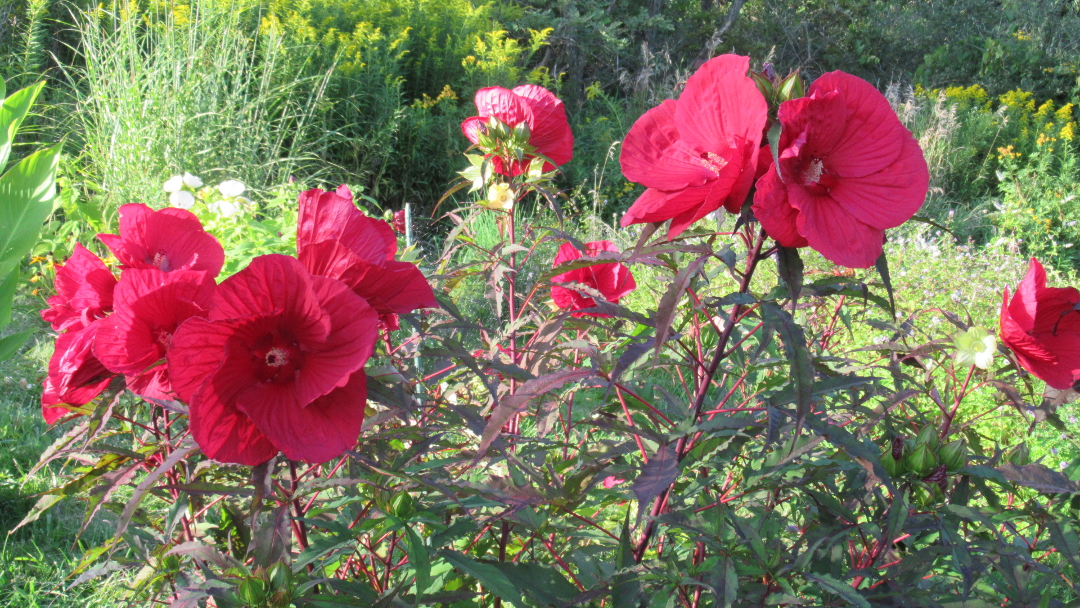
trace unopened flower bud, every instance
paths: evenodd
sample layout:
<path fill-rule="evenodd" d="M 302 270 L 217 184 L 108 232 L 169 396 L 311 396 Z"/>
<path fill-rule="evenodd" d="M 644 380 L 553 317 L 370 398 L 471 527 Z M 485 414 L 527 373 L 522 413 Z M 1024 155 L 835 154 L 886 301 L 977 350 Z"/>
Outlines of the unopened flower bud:
<path fill-rule="evenodd" d="M 964 440 L 957 440 L 944 445 L 940 450 L 938 455 L 943 465 L 947 467 L 949 471 L 954 471 L 962 467 L 966 464 L 967 456 L 967 449 Z"/>
<path fill-rule="evenodd" d="M 905 459 L 913 473 L 920 476 L 927 475 L 938 465 L 937 460 L 933 452 L 927 444 L 918 444 L 912 453 L 908 455 Z"/>
<path fill-rule="evenodd" d="M 891 478 L 895 478 L 899 476 L 900 472 L 900 466 L 898 461 L 894 459 L 891 453 L 887 452 L 879 459 L 882 465 Z"/>
<path fill-rule="evenodd" d="M 940 446 L 940 441 L 937 430 L 933 425 L 928 425 L 922 429 L 916 438 L 915 445 L 927 445 L 932 451 L 936 451 Z"/>

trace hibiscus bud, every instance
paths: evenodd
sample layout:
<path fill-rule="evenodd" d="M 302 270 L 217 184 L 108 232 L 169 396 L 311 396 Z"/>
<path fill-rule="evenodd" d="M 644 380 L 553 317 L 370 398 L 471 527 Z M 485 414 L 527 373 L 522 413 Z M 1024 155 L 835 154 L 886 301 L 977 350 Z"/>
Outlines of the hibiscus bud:
<path fill-rule="evenodd" d="M 932 425 L 928 425 L 922 429 L 916 438 L 916 445 L 927 445 L 931 451 L 937 451 L 940 446 L 940 439 L 938 438 L 937 429 Z"/>
<path fill-rule="evenodd" d="M 393 515 L 403 519 L 408 519 L 414 512 L 414 503 L 410 493 L 404 492 L 394 497 L 391 502 L 391 511 Z"/>
<path fill-rule="evenodd" d="M 938 455 L 944 465 L 951 471 L 955 471 L 966 464 L 967 456 L 967 449 L 964 440 L 957 440 L 947 444 L 941 448 Z"/>
<path fill-rule="evenodd" d="M 1015 446 L 1005 454 L 1004 460 L 1018 466 L 1023 466 L 1030 463 L 1030 453 L 1026 443 L 1020 443 L 1019 445 Z"/>
<path fill-rule="evenodd" d="M 395 231 L 403 234 L 406 232 L 405 213 L 404 209 L 394 212 L 392 225 Z"/>
<path fill-rule="evenodd" d="M 905 441 L 903 436 L 897 436 L 892 441 L 891 452 L 892 458 L 898 461 L 903 457 L 905 449 Z"/>
<path fill-rule="evenodd" d="M 918 444 L 912 453 L 905 457 L 908 465 L 915 475 L 928 475 L 938 464 L 937 460 L 932 450 L 925 444 Z"/>
<path fill-rule="evenodd" d="M 751 71 L 749 75 L 763 96 L 770 105 L 774 105 L 776 98 L 776 91 L 772 82 L 767 76 Z"/>
<path fill-rule="evenodd" d="M 879 459 L 882 465 L 891 478 L 897 478 L 901 473 L 900 463 L 895 459 L 893 457 L 891 453 L 887 452 Z"/>
<path fill-rule="evenodd" d="M 803 97 L 805 94 L 805 89 L 802 81 L 798 74 L 798 70 L 790 74 L 777 86 L 778 92 L 778 101 L 782 102 Z"/>
<path fill-rule="evenodd" d="M 257 578 L 248 578 L 240 585 L 239 592 L 240 597 L 245 604 L 251 606 L 259 606 L 264 604 L 266 596 L 265 582 Z"/>

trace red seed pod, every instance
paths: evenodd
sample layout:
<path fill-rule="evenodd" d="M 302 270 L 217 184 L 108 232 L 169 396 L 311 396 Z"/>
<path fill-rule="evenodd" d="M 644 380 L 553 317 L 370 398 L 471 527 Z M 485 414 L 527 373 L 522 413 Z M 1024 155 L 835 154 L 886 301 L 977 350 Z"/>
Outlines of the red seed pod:
<path fill-rule="evenodd" d="M 899 461 L 903 457 L 903 453 L 905 445 L 904 439 L 902 436 L 898 436 L 893 439 L 892 444 L 892 456 L 895 460 Z"/>
<path fill-rule="evenodd" d="M 948 486 L 947 475 L 947 468 L 945 464 L 941 464 L 929 475 L 922 480 L 929 484 L 930 483 L 935 483 L 941 488 L 942 492 L 946 491 Z"/>

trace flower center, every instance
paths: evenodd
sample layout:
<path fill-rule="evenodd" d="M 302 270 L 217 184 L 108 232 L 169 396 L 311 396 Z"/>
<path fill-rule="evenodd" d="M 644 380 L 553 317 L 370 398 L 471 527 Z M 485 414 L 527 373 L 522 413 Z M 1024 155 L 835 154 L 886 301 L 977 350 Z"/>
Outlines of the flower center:
<path fill-rule="evenodd" d="M 699 161 L 702 166 L 718 175 L 720 172 L 729 162 L 721 156 L 712 152 L 704 152 L 699 155 Z"/>
<path fill-rule="evenodd" d="M 256 374 L 263 383 L 283 384 L 295 381 L 296 377 L 303 365 L 304 356 L 297 342 L 290 336 L 276 331 L 260 338 L 250 350 Z"/>
<path fill-rule="evenodd" d="M 170 271 L 170 266 L 168 258 L 163 250 L 160 250 L 154 254 L 150 262 L 152 265 L 165 272 Z"/>
<path fill-rule="evenodd" d="M 282 348 L 276 347 L 266 353 L 265 360 L 266 365 L 272 367 L 281 367 L 285 365 L 289 362 L 289 352 Z"/>
<path fill-rule="evenodd" d="M 823 162 L 819 159 L 815 159 L 811 161 L 802 175 L 803 181 L 805 186 L 815 185 L 821 178 L 823 171 Z"/>
<path fill-rule="evenodd" d="M 166 349 L 170 348 L 173 335 L 171 332 L 163 330 L 158 330 L 156 337 L 156 342 Z"/>

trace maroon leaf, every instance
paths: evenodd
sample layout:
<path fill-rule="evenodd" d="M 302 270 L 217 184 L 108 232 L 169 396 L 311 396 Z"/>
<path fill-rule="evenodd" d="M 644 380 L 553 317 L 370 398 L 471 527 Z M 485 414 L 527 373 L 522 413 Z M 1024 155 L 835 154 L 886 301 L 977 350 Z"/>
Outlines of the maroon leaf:
<path fill-rule="evenodd" d="M 503 425 L 515 415 L 525 411 L 530 401 L 537 397 L 558 389 L 570 381 L 579 380 L 590 376 L 595 372 L 591 369 L 568 369 L 548 374 L 524 383 L 514 394 L 502 398 L 490 417 L 481 439 L 476 458 L 482 457 L 498 435 Z"/>

